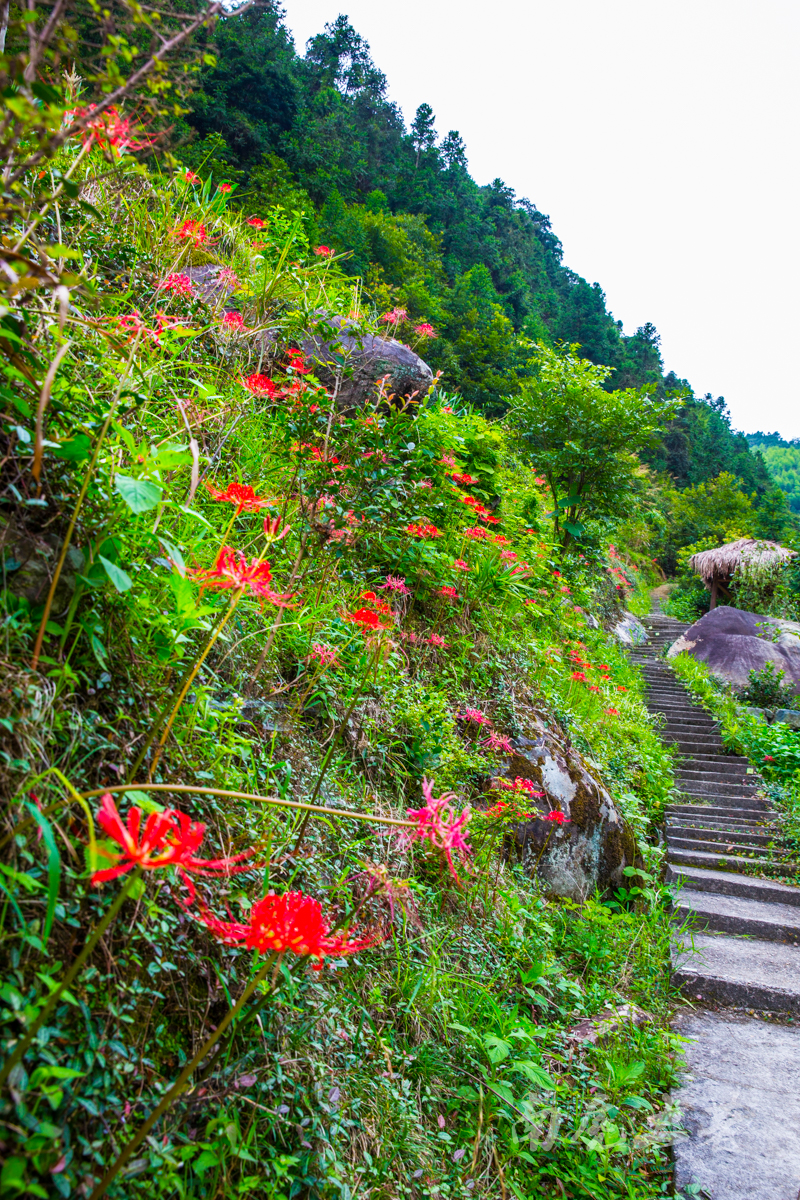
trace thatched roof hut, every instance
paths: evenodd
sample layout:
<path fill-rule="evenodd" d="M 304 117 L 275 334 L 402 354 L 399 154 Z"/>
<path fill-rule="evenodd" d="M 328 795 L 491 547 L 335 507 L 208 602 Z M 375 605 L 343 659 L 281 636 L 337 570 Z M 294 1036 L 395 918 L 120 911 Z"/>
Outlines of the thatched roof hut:
<path fill-rule="evenodd" d="M 689 560 L 690 567 L 699 574 L 711 592 L 711 610 L 716 606 L 718 590 L 728 595 L 731 581 L 735 573 L 745 571 L 750 567 L 773 565 L 792 558 L 796 552 L 766 539 L 742 538 L 719 547 L 696 553 Z"/>

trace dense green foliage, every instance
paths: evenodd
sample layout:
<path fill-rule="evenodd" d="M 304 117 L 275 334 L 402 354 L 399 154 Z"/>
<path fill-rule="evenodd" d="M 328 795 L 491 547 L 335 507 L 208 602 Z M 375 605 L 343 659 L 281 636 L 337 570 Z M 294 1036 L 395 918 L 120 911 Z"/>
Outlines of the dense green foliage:
<path fill-rule="evenodd" d="M 782 439 L 778 433 L 765 434 L 759 433 L 747 435 L 748 444 L 760 453 L 773 480 L 786 494 L 790 507 L 794 513 L 800 513 L 800 438 L 789 441 Z"/>

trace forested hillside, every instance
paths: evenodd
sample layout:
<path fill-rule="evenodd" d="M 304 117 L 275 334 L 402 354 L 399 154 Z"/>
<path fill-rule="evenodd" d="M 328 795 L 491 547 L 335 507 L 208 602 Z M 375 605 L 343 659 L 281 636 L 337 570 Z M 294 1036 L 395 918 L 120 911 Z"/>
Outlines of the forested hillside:
<path fill-rule="evenodd" d="M 800 514 L 800 439 L 786 441 L 776 432 L 769 434 L 758 432 L 747 436 L 747 441 L 752 448 L 760 453 L 774 482 L 785 492 L 790 506 L 794 513 Z"/>

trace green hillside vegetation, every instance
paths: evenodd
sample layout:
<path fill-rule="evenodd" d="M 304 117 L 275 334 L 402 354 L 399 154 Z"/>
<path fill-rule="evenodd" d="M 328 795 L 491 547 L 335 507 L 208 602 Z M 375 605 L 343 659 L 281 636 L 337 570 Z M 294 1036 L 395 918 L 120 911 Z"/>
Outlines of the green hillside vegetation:
<path fill-rule="evenodd" d="M 791 510 L 800 515 L 800 439 L 785 441 L 777 433 L 771 434 L 755 433 L 747 436 L 748 443 L 755 450 L 759 452 L 773 481 L 786 495 Z"/>
<path fill-rule="evenodd" d="M 295 1200 L 430 1198 L 649 1200 L 674 1195 L 669 1154 L 679 1119 L 669 1099 L 679 1060 L 669 959 L 671 894 L 662 883 L 662 814 L 674 791 L 673 759 L 646 711 L 641 675 L 610 632 L 627 606 L 644 612 L 662 561 L 697 540 L 788 521 L 761 461 L 732 430 L 723 402 L 673 395 L 651 327 L 625 339 L 596 288 L 565 270 L 547 220 L 501 185 L 477 188 L 454 135 L 438 141 L 424 111 L 407 134 L 364 43 L 340 20 L 299 59 L 274 8 L 255 9 L 206 29 L 197 10 L 75 6 L 13 14 L 0 64 L 8 107 L 1 130 L 6 228 L 0 262 L 2 641 L 0 776 L 4 798 L 0 884 L 0 1196 Z M 410 398 L 369 378 L 356 402 L 340 401 L 365 339 L 395 333 L 419 346 L 443 376 Z M 598 888 L 550 889 L 541 873 L 550 852 L 599 829 Z M 582 774 L 570 801 L 538 765 L 540 748 Z M 333 344 L 329 367 L 304 348 L 315 337 Z"/>

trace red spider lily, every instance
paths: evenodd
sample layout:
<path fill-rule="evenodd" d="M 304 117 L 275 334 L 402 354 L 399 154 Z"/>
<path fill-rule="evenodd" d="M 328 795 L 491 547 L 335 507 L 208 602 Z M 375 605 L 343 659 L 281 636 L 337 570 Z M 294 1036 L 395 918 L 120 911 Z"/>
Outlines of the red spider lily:
<path fill-rule="evenodd" d="M 148 148 L 154 144 L 155 138 L 138 136 L 129 118 L 123 118 L 115 107 L 110 107 L 96 117 L 88 120 L 80 134 L 84 144 L 93 144 L 113 150 L 120 154 L 130 151 Z M 74 110 L 73 119 L 84 119 L 95 110 L 96 105 L 91 105 L 87 108 Z"/>
<path fill-rule="evenodd" d="M 389 590 L 397 593 L 401 595 L 410 595 L 411 591 L 406 585 L 404 577 L 398 577 L 387 574 L 385 583 L 378 588 L 378 590 Z"/>
<path fill-rule="evenodd" d="M 616 690 L 620 692 L 625 692 L 628 690 L 626 686 L 620 685 L 616 685 Z"/>
<path fill-rule="evenodd" d="M 408 312 L 404 308 L 396 307 L 391 310 L 383 314 L 379 319 L 381 323 L 390 324 L 400 324 L 408 319 Z"/>
<path fill-rule="evenodd" d="M 92 884 L 99 885 L 138 867 L 148 871 L 175 865 L 190 893 L 190 903 L 195 897 L 195 889 L 189 874 L 219 876 L 252 869 L 254 864 L 247 862 L 257 851 L 249 850 L 228 858 L 207 860 L 195 858 L 195 853 L 204 839 L 205 824 L 192 821 L 186 814 L 174 809 L 149 814 L 142 831 L 141 824 L 142 811 L 134 806 L 128 812 L 127 822 L 123 823 L 111 793 L 106 793 L 102 798 L 97 821 L 108 837 L 119 844 L 122 851 L 114 865 L 93 873 Z"/>
<path fill-rule="evenodd" d="M 426 640 L 428 644 L 441 648 L 448 648 L 450 644 L 441 636 L 434 633 L 429 636 Z"/>
<path fill-rule="evenodd" d="M 187 168 L 182 177 L 183 181 L 190 184 L 196 184 L 200 182 L 199 176 L 194 172 L 188 169 Z"/>
<path fill-rule="evenodd" d="M 301 374 L 309 373 L 312 369 L 310 365 L 306 365 L 303 353 L 297 350 L 291 350 L 288 352 L 289 362 L 289 368 Z"/>
<path fill-rule="evenodd" d="M 219 184 L 217 190 L 221 193 L 225 194 L 230 193 L 232 189 L 232 184 L 224 182 Z"/>
<path fill-rule="evenodd" d="M 435 539 L 444 535 L 435 525 L 429 524 L 412 524 L 407 525 L 407 532 L 412 535 L 417 536 L 423 539 Z"/>
<path fill-rule="evenodd" d="M 247 591 L 278 607 L 290 607 L 293 594 L 281 595 L 274 592 L 269 585 L 272 579 L 270 564 L 266 561 L 248 563 L 243 555 L 238 555 L 232 547 L 224 546 L 219 553 L 213 567 L 208 569 L 196 568 L 189 568 L 187 574 L 192 578 L 201 582 L 201 592 L 206 588 L 217 590 L 233 589 Z"/>
<path fill-rule="evenodd" d="M 468 474 L 461 474 L 454 472 L 451 476 L 454 482 L 463 485 L 470 485 L 478 483 L 478 479 Z"/>
<path fill-rule="evenodd" d="M 360 598 L 372 606 L 375 611 L 384 615 L 392 614 L 392 610 L 388 604 L 377 597 L 373 591 L 366 591 L 362 593 Z"/>
<path fill-rule="evenodd" d="M 490 719 L 480 710 L 467 707 L 463 713 L 456 714 L 456 719 L 463 720 L 469 724 L 474 724 L 479 726 L 484 725 L 491 725 Z"/>
<path fill-rule="evenodd" d="M 259 229 L 264 228 L 266 224 L 264 220 L 256 216 L 250 217 L 252 218 L 247 219 L 246 224 L 252 227 Z"/>
<path fill-rule="evenodd" d="M 478 518 L 487 522 L 487 524 L 499 524 L 500 522 L 499 518 L 493 515 L 488 512 L 478 512 Z"/>
<path fill-rule="evenodd" d="M 433 327 L 428 323 L 422 323 L 415 326 L 414 331 L 418 336 L 432 340 L 438 337 Z"/>
<path fill-rule="evenodd" d="M 214 500 L 220 502 L 228 502 L 236 505 L 237 515 L 243 512 L 255 513 L 270 505 L 271 501 L 266 498 L 257 496 L 253 488 L 249 485 L 243 485 L 237 482 L 229 484 L 225 491 L 220 491 L 207 481 L 205 485 Z"/>
<path fill-rule="evenodd" d="M 554 810 L 543 816 L 545 820 L 561 825 L 566 823 L 570 823 L 570 818 L 566 817 L 561 811 Z"/>
<path fill-rule="evenodd" d="M 155 314 L 156 330 L 147 327 L 142 316 L 137 309 L 119 318 L 118 322 L 121 330 L 129 334 L 129 341 L 139 335 L 144 339 L 158 343 L 162 335 L 166 330 L 180 325 L 180 321 L 169 317 L 160 311 Z"/>
<path fill-rule="evenodd" d="M 257 397 L 265 397 L 274 398 L 278 390 L 276 385 L 264 374 L 254 373 L 239 381 L 252 394 Z"/>
<path fill-rule="evenodd" d="M 464 530 L 464 536 L 474 540 L 482 540 L 488 537 L 488 531 L 480 527 L 471 527 Z"/>
<path fill-rule="evenodd" d="M 611 707 L 604 710 L 606 715 L 615 716 L 620 716 L 619 711 L 615 708 Z"/>
<path fill-rule="evenodd" d="M 192 220 L 188 220 L 183 223 L 181 227 L 173 232 L 173 236 L 183 240 L 187 240 L 192 241 L 195 248 L 197 248 L 205 242 L 209 240 L 205 225 L 199 222 Z"/>
<path fill-rule="evenodd" d="M 265 517 L 263 524 L 263 528 L 265 536 L 270 543 L 282 540 L 287 536 L 292 526 L 285 526 L 280 534 L 277 534 L 281 524 L 281 516 L 275 517 Z"/>
<path fill-rule="evenodd" d="M 453 567 L 456 569 L 467 572 L 471 570 L 469 564 L 464 560 L 459 558 L 459 559 L 454 560 Z"/>
<path fill-rule="evenodd" d="M 515 562 L 518 558 L 518 553 L 511 551 L 501 551 L 501 559 L 506 562 Z"/>
<path fill-rule="evenodd" d="M 444 854 L 452 878 L 459 879 L 453 860 L 454 853 L 464 865 L 472 852 L 465 835 L 465 829 L 471 817 L 471 810 L 467 806 L 457 818 L 453 804 L 457 797 L 451 792 L 446 792 L 436 799 L 433 795 L 433 782 L 425 778 L 422 785 L 424 806 L 417 810 L 407 809 L 407 817 L 416 823 L 416 828 L 401 836 L 406 845 L 415 841 L 428 841 L 433 848 Z"/>
<path fill-rule="evenodd" d="M 534 479 L 534 483 L 538 486 L 542 486 L 546 485 L 546 479 L 537 475 Z"/>
<path fill-rule="evenodd" d="M 587 682 L 587 677 L 584 672 L 580 671 L 576 671 L 571 674 L 571 680 L 578 682 Z"/>
<path fill-rule="evenodd" d="M 348 622 L 361 626 L 364 631 L 373 630 L 373 631 L 384 630 L 391 628 L 391 623 L 382 622 L 379 614 L 369 609 L 362 607 L 344 615 L 343 619 Z"/>
<path fill-rule="evenodd" d="M 201 919 L 208 929 L 221 940 L 229 944 L 244 943 L 247 948 L 256 950 L 262 954 L 273 952 L 280 954 L 290 952 L 300 957 L 311 957 L 319 960 L 314 969 L 321 969 L 326 957 L 331 956 L 337 957 L 356 953 L 377 943 L 374 935 L 350 940 L 346 934 L 331 936 L 328 924 L 323 916 L 320 902 L 298 891 L 291 891 L 280 897 L 270 893 L 251 907 L 249 923 L 223 922 L 204 909 L 200 911 Z"/>
<path fill-rule="evenodd" d="M 602 671 L 609 671 L 613 668 L 608 664 L 599 664 L 599 669 Z"/>
<path fill-rule="evenodd" d="M 245 329 L 244 320 L 240 312 L 233 310 L 225 313 L 222 319 L 222 326 L 227 331 L 241 331 Z"/>
<path fill-rule="evenodd" d="M 334 665 L 337 660 L 337 650 L 327 647 L 319 643 L 314 643 L 312 650 L 309 655 L 309 661 L 317 661 L 323 666 Z"/>
<path fill-rule="evenodd" d="M 456 460 L 452 457 L 448 455 L 443 454 L 440 460 L 439 459 L 440 464 L 454 468 L 457 466 Z"/>
<path fill-rule="evenodd" d="M 315 255 L 326 258 L 330 258 L 333 254 L 333 251 L 329 246 L 321 245 L 315 248 L 314 253 Z"/>
<path fill-rule="evenodd" d="M 589 687 L 589 691 L 596 694 L 601 692 L 601 688 L 595 685 L 590 685 Z"/>
<path fill-rule="evenodd" d="M 533 781 L 516 776 L 513 782 L 505 779 L 497 779 L 493 785 L 509 791 L 524 793 L 529 796 L 535 798 L 543 798 L 546 793 L 537 790 Z"/>
<path fill-rule="evenodd" d="M 500 545 L 511 545 L 510 540 L 503 535 L 495 535 L 492 540 L 495 544 Z M 489 536 L 485 531 L 484 536 Z"/>
<path fill-rule="evenodd" d="M 158 290 L 171 291 L 178 295 L 189 297 L 193 295 L 193 286 L 191 278 L 187 275 L 183 273 L 171 273 L 157 285 Z"/>
<path fill-rule="evenodd" d="M 458 593 L 455 587 L 449 586 L 443 586 L 438 589 L 437 594 L 449 600 L 454 601 L 458 599 Z"/>
<path fill-rule="evenodd" d="M 775 761 L 775 760 L 774 756 L 769 755 L 765 754 L 763 757 L 763 761 L 771 763 Z"/>
<path fill-rule="evenodd" d="M 487 738 L 480 742 L 480 745 L 494 752 L 512 754 L 514 751 L 508 736 L 499 734 L 492 732 Z"/>

